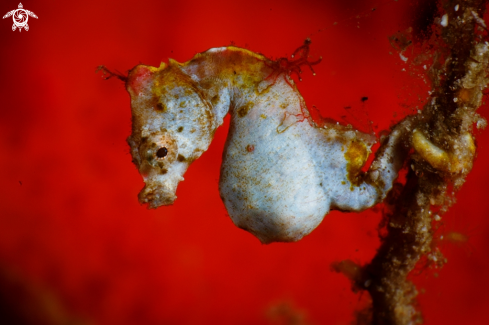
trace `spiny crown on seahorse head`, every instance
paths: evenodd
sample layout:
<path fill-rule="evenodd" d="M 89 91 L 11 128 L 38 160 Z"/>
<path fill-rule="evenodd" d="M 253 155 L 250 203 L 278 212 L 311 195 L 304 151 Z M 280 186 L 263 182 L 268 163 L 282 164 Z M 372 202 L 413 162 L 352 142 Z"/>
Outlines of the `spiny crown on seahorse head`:
<path fill-rule="evenodd" d="M 311 67 L 321 61 L 309 62 L 309 41 L 294 52 L 294 61 L 283 58 L 272 60 L 248 50 L 232 46 L 212 49 L 198 54 L 191 60 L 182 64 L 170 59 L 168 64 L 163 63 L 157 68 L 140 64 L 132 69 L 127 77 L 117 72 L 113 73 L 101 66 L 108 78 L 116 77 L 124 81 L 131 98 L 132 116 L 132 134 L 128 139 L 134 163 L 145 181 L 145 186 L 139 195 L 139 201 L 153 208 L 174 203 L 176 190 L 190 164 L 208 148 L 218 127 L 227 113 L 231 115 L 230 127 L 224 150 L 220 176 L 219 191 L 227 211 L 235 224 L 253 234 L 263 243 L 297 241 L 317 227 L 329 210 L 361 211 L 383 200 L 395 180 L 409 150 L 413 119 L 407 118 L 393 128 L 389 136 L 385 137 L 368 171 L 361 172 L 376 140 L 373 136 L 326 120 L 320 123 L 312 119 L 308 109 L 291 76 L 301 74 L 301 65 Z"/>

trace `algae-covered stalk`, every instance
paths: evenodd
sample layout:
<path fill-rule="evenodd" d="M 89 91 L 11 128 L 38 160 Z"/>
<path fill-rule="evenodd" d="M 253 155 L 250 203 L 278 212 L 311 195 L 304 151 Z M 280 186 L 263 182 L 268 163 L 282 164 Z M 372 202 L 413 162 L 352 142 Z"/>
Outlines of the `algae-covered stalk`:
<path fill-rule="evenodd" d="M 408 163 L 409 170 L 406 183 L 401 190 L 391 192 L 390 202 L 395 207 L 385 215 L 388 232 L 372 262 L 363 269 L 361 278 L 356 285 L 371 293 L 373 305 L 372 324 L 409 324 L 422 323 L 422 317 L 415 307 L 417 291 L 413 283 L 406 279 L 422 256 L 426 256 L 429 262 L 443 263 L 444 259 L 432 243 L 433 236 L 432 225 L 434 215 L 431 211 L 432 207 L 439 207 L 443 213 L 449 208 L 449 188 L 459 189 L 472 167 L 475 154 L 475 146 L 472 134 L 473 125 L 481 126 L 486 124 L 484 120 L 474 112 L 482 105 L 483 91 L 489 81 L 486 76 L 489 62 L 489 51 L 488 44 L 482 36 L 487 29 L 482 18 L 487 4 L 487 0 L 470 0 L 465 2 L 442 1 L 443 12 L 439 27 L 437 57 L 443 57 L 444 61 L 439 64 L 434 61 L 432 78 L 433 90 L 428 102 L 418 117 L 412 139 L 412 145 L 417 152 Z"/>

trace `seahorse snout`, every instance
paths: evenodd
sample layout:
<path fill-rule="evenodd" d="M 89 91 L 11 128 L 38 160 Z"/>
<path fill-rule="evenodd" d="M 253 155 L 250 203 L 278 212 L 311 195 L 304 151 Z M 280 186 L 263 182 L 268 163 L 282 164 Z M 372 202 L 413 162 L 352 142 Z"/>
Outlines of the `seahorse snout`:
<path fill-rule="evenodd" d="M 166 205 L 172 205 L 177 197 L 175 196 L 177 186 L 173 186 L 170 184 L 164 184 L 153 182 L 147 182 L 145 186 L 141 191 L 138 196 L 139 202 L 142 204 L 148 204 L 148 209 L 155 209 L 161 206 Z"/>

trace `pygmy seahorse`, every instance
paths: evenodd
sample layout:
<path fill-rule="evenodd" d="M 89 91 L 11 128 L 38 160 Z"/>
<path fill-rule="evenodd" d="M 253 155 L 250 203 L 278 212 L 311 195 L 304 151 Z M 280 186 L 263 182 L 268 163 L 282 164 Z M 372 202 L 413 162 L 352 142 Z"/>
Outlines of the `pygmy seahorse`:
<path fill-rule="evenodd" d="M 175 192 L 188 167 L 208 149 L 217 128 L 221 125 L 226 114 L 231 116 L 230 128 L 224 150 L 219 183 L 220 195 L 229 214 L 235 224 L 253 234 L 263 243 L 297 241 L 317 227 L 330 210 L 360 211 L 368 208 L 383 200 L 396 178 L 406 156 L 407 135 L 412 133 L 412 122 L 408 118 L 396 125 L 382 143 L 368 172 L 361 172 L 376 140 L 373 136 L 329 121 L 319 127 L 313 119 L 290 74 L 299 72 L 302 65 L 312 66 L 318 62 L 308 62 L 309 41 L 295 52 L 297 58 L 293 61 L 283 58 L 275 61 L 245 49 L 232 46 L 211 49 L 182 64 L 170 59 L 168 64 L 163 63 L 158 67 L 139 65 L 133 68 L 125 81 L 131 98 L 132 116 L 132 134 L 128 139 L 133 159 L 146 185 L 139 195 L 139 201 L 151 208 L 172 204 L 176 198 Z"/>

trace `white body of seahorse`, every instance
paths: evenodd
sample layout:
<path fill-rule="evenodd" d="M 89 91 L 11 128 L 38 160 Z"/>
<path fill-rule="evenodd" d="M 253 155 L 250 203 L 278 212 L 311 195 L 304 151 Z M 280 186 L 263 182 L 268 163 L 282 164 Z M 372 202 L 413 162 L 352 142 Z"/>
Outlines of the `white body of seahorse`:
<path fill-rule="evenodd" d="M 139 64 L 130 71 L 126 85 L 131 97 L 133 120 L 132 134 L 128 139 L 134 161 L 146 184 L 138 199 L 153 208 L 174 203 L 177 186 L 190 164 L 208 148 L 217 127 L 221 125 L 226 114 L 231 114 L 231 124 L 223 155 L 219 188 L 221 197 L 235 225 L 252 233 L 264 243 L 279 241 L 297 241 L 317 227 L 330 210 L 361 211 L 381 201 L 392 186 L 405 156 L 404 139 L 411 124 L 407 121 L 396 126 L 382 144 L 367 174 L 361 171 L 376 139 L 353 129 L 330 122 L 319 128 L 311 118 L 302 97 L 287 72 L 262 55 L 237 47 L 211 48 L 183 64 L 171 60 L 157 68 Z"/>

